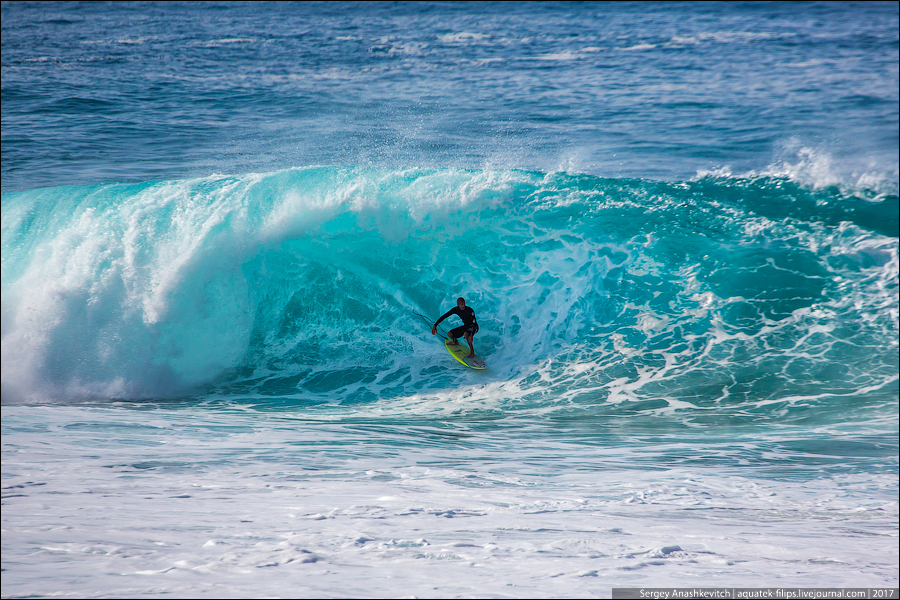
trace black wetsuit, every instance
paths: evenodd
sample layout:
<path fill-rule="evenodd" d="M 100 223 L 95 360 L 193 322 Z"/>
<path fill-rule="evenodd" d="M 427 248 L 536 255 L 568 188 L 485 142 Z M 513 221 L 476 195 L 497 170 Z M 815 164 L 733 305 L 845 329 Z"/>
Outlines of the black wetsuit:
<path fill-rule="evenodd" d="M 461 310 L 458 306 L 453 308 L 439 318 L 435 325 L 436 325 L 451 315 L 456 315 L 460 317 L 464 324 L 461 326 L 451 330 L 449 334 L 454 340 L 463 337 L 467 332 L 473 335 L 478 332 L 479 328 L 477 322 L 474 311 L 471 307 L 467 306 Z"/>

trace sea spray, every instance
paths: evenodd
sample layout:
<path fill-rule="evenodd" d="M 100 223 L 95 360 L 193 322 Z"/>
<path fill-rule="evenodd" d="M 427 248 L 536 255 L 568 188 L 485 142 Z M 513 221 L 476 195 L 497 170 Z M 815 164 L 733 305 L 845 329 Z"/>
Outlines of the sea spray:
<path fill-rule="evenodd" d="M 839 419 L 862 414 L 897 395 L 897 195 L 864 198 L 832 188 L 810 189 L 783 178 L 706 176 L 684 183 L 522 171 L 424 170 L 318 167 L 240 176 L 215 176 L 196 180 L 52 188 L 3 195 L 3 398 L 59 400 L 99 397 L 140 398 L 199 394 L 264 402 L 351 404 L 439 392 L 460 382 L 505 386 L 491 401 L 502 410 L 576 410 L 588 415 L 639 414 L 694 424 Z M 412 312 L 438 315 L 460 294 L 477 310 L 481 329 L 476 344 L 491 366 L 489 374 L 460 374 Z"/>

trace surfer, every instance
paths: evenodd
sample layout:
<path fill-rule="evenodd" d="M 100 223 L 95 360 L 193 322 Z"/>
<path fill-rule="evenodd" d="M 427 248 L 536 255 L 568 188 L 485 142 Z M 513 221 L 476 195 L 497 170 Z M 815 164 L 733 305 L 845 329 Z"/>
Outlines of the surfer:
<path fill-rule="evenodd" d="M 458 345 L 457 338 L 462 337 L 467 341 L 471 351 L 467 358 L 471 358 L 475 357 L 473 342 L 473 336 L 477 333 L 479 329 L 474 311 L 471 307 L 466 306 L 464 298 L 461 297 L 457 299 L 457 306 L 446 313 L 437 320 L 432 329 L 432 334 L 435 336 L 438 324 L 451 315 L 457 315 L 462 319 L 463 325 L 449 331 L 450 340 L 449 345 Z"/>

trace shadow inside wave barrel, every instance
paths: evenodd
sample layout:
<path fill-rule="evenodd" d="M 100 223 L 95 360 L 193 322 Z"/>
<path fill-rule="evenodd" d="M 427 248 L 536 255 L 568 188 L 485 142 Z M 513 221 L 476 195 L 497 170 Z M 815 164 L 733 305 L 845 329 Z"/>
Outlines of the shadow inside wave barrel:
<path fill-rule="evenodd" d="M 251 175 L 129 185 L 53 188 L 4 195 L 3 364 L 4 402 L 158 399 L 261 407 L 376 407 L 389 411 L 449 411 L 541 415 L 551 418 L 643 418 L 680 427 L 725 427 L 738 423 L 827 423 L 882 410 L 897 396 L 897 196 L 809 189 L 779 178 L 712 178 L 672 183 L 539 172 L 318 167 Z M 412 313 L 440 316 L 461 295 L 476 309 L 481 330 L 474 342 L 491 369 L 481 373 L 462 369 Z"/>

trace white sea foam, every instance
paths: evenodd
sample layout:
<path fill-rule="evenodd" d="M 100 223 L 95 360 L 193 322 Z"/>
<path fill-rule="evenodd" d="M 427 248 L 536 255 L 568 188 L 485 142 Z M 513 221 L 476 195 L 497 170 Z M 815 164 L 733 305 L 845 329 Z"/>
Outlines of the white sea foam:
<path fill-rule="evenodd" d="M 740 439 L 703 445 L 662 442 L 649 451 L 657 458 L 640 468 L 648 450 L 628 446 L 596 448 L 545 438 L 485 435 L 460 424 L 447 430 L 422 426 L 408 432 L 420 441 L 408 446 L 407 432 L 382 427 L 375 439 L 363 429 L 256 414 L 241 415 L 177 410 L 132 411 L 124 409 L 3 407 L 4 432 L 16 431 L 15 444 L 3 445 L 4 564 L 17 566 L 4 572 L 3 594 L 132 595 L 174 593 L 197 597 L 309 595 L 372 596 L 424 595 L 605 596 L 612 587 L 697 585 L 711 586 L 897 586 L 896 476 L 844 475 L 835 478 L 765 479 L 747 467 L 724 469 L 729 456 L 762 457 L 766 451 Z M 677 455 L 712 454 L 719 464 L 678 466 Z"/>
<path fill-rule="evenodd" d="M 845 193 L 857 195 L 864 199 L 881 200 L 885 194 L 897 194 L 897 164 L 876 165 L 872 164 L 845 163 L 836 159 L 830 152 L 817 148 L 805 146 L 795 138 L 791 138 L 782 144 L 778 152 L 783 156 L 762 169 L 735 172 L 731 166 L 725 165 L 709 169 L 699 169 L 694 180 L 706 177 L 748 179 L 767 177 L 785 178 L 816 190 L 837 187 Z"/>
<path fill-rule="evenodd" d="M 438 36 L 439 41 L 446 44 L 466 44 L 474 42 L 477 43 L 491 38 L 486 34 L 471 32 L 458 32 L 460 33 L 446 34 Z"/>
<path fill-rule="evenodd" d="M 896 229 L 897 9 L 888 3 L 672 4 L 655 11 L 643 4 L 307 3 L 3 4 L 2 416 L 3 596 L 381 597 L 606 597 L 613 585 L 897 586 L 898 244 Z M 436 318 L 462 294 L 476 310 L 481 328 L 474 342 L 489 370 L 465 370 L 413 312 Z M 713 172 L 684 182 L 702 166 Z"/>

